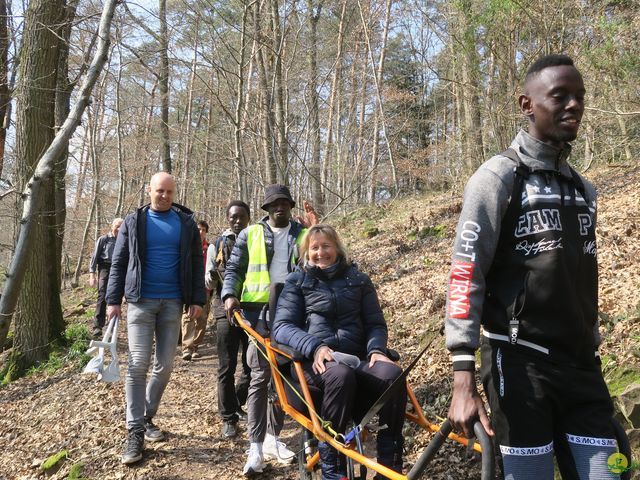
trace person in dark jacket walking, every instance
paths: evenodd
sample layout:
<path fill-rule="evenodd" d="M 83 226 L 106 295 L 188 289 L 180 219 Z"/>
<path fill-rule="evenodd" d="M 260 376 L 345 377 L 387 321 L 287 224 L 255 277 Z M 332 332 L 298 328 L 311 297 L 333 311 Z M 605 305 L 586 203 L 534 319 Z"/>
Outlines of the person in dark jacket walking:
<path fill-rule="evenodd" d="M 582 76 L 568 56 L 551 54 L 533 62 L 525 77 L 523 94 L 519 98 L 520 109 L 528 121 L 528 131 L 520 131 L 508 150 L 488 160 L 476 171 L 467 184 L 457 229 L 449 281 L 445 324 L 447 348 L 451 351 L 454 371 L 452 398 L 448 416 L 455 428 L 472 436 L 472 423 L 478 418 L 494 439 L 502 459 L 504 478 L 553 480 L 554 476 L 554 454 L 563 479 L 620 478 L 607 468 L 608 458 L 618 450 L 612 420 L 613 406 L 599 366 L 598 293 L 596 250 L 596 192 L 592 185 L 567 164 L 584 110 L 585 89 Z M 491 422 L 475 385 L 475 349 L 481 347 L 481 376 L 491 409 Z"/>
<path fill-rule="evenodd" d="M 102 337 L 102 330 L 105 324 L 105 317 L 107 305 L 105 299 L 112 259 L 113 252 L 120 227 L 123 222 L 123 218 L 115 218 L 112 222 L 110 232 L 104 235 L 100 236 L 96 242 L 95 248 L 91 257 L 89 269 L 89 283 L 91 287 L 98 287 L 98 298 L 96 306 L 92 333 L 95 339 Z"/>
<path fill-rule="evenodd" d="M 353 417 L 361 419 L 373 403 L 402 372 L 401 368 L 387 357 L 387 327 L 374 286 L 368 276 L 360 271 L 349 260 L 343 244 L 334 228 L 327 225 L 316 225 L 310 228 L 301 246 L 301 255 L 304 265 L 288 276 L 278 301 L 272 334 L 276 342 L 289 346 L 298 351 L 307 359 L 303 364 L 306 381 L 324 392 L 319 415 L 338 432 L 344 433 L 348 421 Z M 377 439 L 378 462 L 400 473 L 402 469 L 403 438 L 402 431 L 407 398 L 405 389 L 401 389 L 380 410 L 379 423 L 388 427 L 379 431 Z M 319 443 L 323 480 L 340 480 L 346 476 L 344 465 L 339 459 L 337 451 L 324 442 Z M 361 360 L 357 369 L 334 360 L 335 351 L 353 355 Z"/>
<path fill-rule="evenodd" d="M 217 376 L 218 410 L 223 420 L 222 435 L 228 438 L 235 437 L 237 433 L 237 423 L 240 417 L 246 415 L 241 408 L 245 403 L 247 398 L 251 370 L 246 359 L 246 354 L 248 346 L 248 339 L 242 328 L 231 323 L 227 317 L 221 302 L 220 296 L 227 263 L 229 259 L 237 237 L 249 224 L 250 216 L 250 207 L 244 202 L 236 200 L 229 203 L 226 210 L 229 227 L 209 247 L 207 252 L 205 285 L 217 296 L 214 300 L 215 307 L 214 311 L 216 319 L 218 366 Z M 238 383 L 235 382 L 235 374 L 238 361 L 238 353 L 241 347 L 242 369 Z"/>
<path fill-rule="evenodd" d="M 205 302 L 204 269 L 200 236 L 192 212 L 186 208 L 172 202 L 176 189 L 174 177 L 161 171 L 153 176 L 147 189 L 151 202 L 125 217 L 114 250 L 107 294 L 107 317 L 121 316 L 121 302 L 124 295 L 128 303 L 127 327 L 129 355 L 128 371 L 125 378 L 127 442 L 121 460 L 126 465 L 141 460 L 144 441 L 162 441 L 165 435 L 151 420 L 157 412 L 161 398 L 171 375 L 181 323 L 181 315 L 185 304 L 191 318 L 198 318 Z M 155 337 L 156 346 L 153 368 L 148 383 L 147 376 Z"/>

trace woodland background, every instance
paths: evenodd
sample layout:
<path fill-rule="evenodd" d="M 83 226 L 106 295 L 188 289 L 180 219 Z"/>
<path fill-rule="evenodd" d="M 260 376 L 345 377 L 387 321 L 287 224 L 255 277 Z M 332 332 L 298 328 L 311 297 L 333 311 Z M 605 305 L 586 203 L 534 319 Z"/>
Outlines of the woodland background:
<path fill-rule="evenodd" d="M 0 344 L 5 344 L 0 363 L 0 379 L 9 382 L 46 357 L 65 336 L 61 289 L 79 284 L 95 239 L 107 229 L 113 217 L 122 216 L 145 201 L 144 187 L 152 173 L 160 169 L 174 173 L 179 181 L 178 202 L 189 206 L 216 231 L 223 229 L 224 208 L 229 199 L 247 200 L 257 219 L 263 186 L 275 182 L 290 184 L 296 200 L 308 199 L 328 221 L 365 205 L 374 206 L 420 194 L 449 190 L 458 195 L 469 173 L 485 159 L 507 147 L 523 121 L 516 102 L 525 70 L 542 53 L 568 53 L 584 75 L 587 91 L 586 110 L 572 160 L 578 170 L 600 169 L 612 172 L 638 164 L 640 124 L 640 4 L 632 0 L 462 0 L 448 1 L 430 0 L 152 0 L 118 3 L 111 28 L 107 61 L 79 127 L 56 162 L 52 178 L 43 183 L 44 201 L 36 215 L 35 239 L 15 312 L 1 312 Z M 89 0 L 0 1 L 0 285 L 14 249 L 28 179 L 68 113 L 93 54 L 102 3 Z M 358 210 L 366 217 L 372 210 Z"/>

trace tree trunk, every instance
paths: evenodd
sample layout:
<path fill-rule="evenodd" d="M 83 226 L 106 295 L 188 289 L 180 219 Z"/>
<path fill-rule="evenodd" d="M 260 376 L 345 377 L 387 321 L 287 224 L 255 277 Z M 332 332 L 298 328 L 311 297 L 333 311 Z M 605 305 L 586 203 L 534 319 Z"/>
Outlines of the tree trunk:
<path fill-rule="evenodd" d="M 366 198 L 366 192 L 365 188 L 366 174 L 364 170 L 365 157 L 365 124 L 367 104 L 367 95 L 366 97 L 368 79 L 367 75 L 368 65 L 368 52 L 369 46 L 365 43 L 365 50 L 363 55 L 359 101 L 360 105 L 358 123 L 356 155 L 356 166 L 354 170 L 355 174 L 352 181 L 358 183 L 359 200 Z"/>
<path fill-rule="evenodd" d="M 86 219 L 80 246 L 80 251 L 74 272 L 72 284 L 75 287 L 79 285 L 79 281 L 82 270 L 82 265 L 84 257 L 84 249 L 87 242 L 89 230 L 93 219 L 95 215 L 96 211 L 97 201 L 97 196 L 95 192 L 92 197 L 91 205 Z"/>
<path fill-rule="evenodd" d="M 630 164 L 633 160 L 633 158 L 630 146 L 629 137 L 626 122 L 624 116 L 620 114 L 620 109 L 616 108 L 615 111 L 619 114 L 616 115 L 618 124 L 620 131 L 622 141 L 621 142 L 623 146 L 626 161 Z"/>
<path fill-rule="evenodd" d="M 160 25 L 159 44 L 160 63 L 159 80 L 161 111 L 161 122 L 160 126 L 161 134 L 160 170 L 172 173 L 172 164 L 170 148 L 169 129 L 169 71 L 168 48 L 168 37 L 166 11 L 166 0 L 159 0 L 159 15 Z"/>
<path fill-rule="evenodd" d="M 197 65 L 199 41 L 199 16 L 196 16 L 195 29 L 193 47 L 193 54 L 191 66 L 191 71 L 188 86 L 186 111 L 185 117 L 184 143 L 182 173 L 181 171 L 180 193 L 181 203 L 186 206 L 190 180 L 190 169 L 191 149 L 192 141 L 191 137 L 193 106 L 193 93 L 197 71 Z"/>
<path fill-rule="evenodd" d="M 266 48 L 262 27 L 261 2 L 255 2 L 254 7 L 254 12 L 255 40 L 257 43 L 258 82 L 260 99 L 261 139 L 262 152 L 264 157 L 266 178 L 269 183 L 277 183 L 278 179 L 278 169 L 276 163 L 274 148 L 273 120 L 272 98 L 268 82 L 269 78 L 268 60 L 265 52 Z"/>
<path fill-rule="evenodd" d="M 236 93 L 236 100 L 234 120 L 234 160 L 237 171 L 237 178 L 239 197 L 245 201 L 248 197 L 248 191 L 241 136 L 244 126 L 244 119 L 243 110 L 245 103 L 245 86 L 244 82 L 245 70 L 245 63 L 247 43 L 247 22 L 249 10 L 248 5 L 243 2 L 240 47 L 240 55 L 238 63 L 238 75 Z M 252 64 L 250 64 L 248 79 L 251 78 L 252 72 Z"/>
<path fill-rule="evenodd" d="M 115 103 L 116 126 L 117 144 L 117 149 L 118 183 L 118 194 L 114 217 L 121 217 L 123 214 L 126 179 L 126 175 L 124 163 L 123 139 L 121 105 L 121 90 L 123 63 L 122 52 L 119 42 L 117 47 L 118 53 L 118 71 L 116 80 Z M 119 28 L 116 32 L 119 41 L 120 39 Z"/>
<path fill-rule="evenodd" d="M 76 82 L 70 82 L 68 69 L 69 43 L 72 26 L 79 0 L 71 0 L 65 9 L 60 38 L 60 47 L 57 78 L 58 86 L 56 96 L 55 121 L 56 131 L 60 128 L 69 114 L 71 94 Z M 59 158 L 55 165 L 54 179 L 56 216 L 55 231 L 56 238 L 55 251 L 55 259 L 59 259 L 58 266 L 62 267 L 61 263 L 66 217 L 66 175 L 69 152 L 69 142 L 67 141 Z M 61 285 L 62 275 L 60 269 L 56 273 L 59 292 Z M 53 328 L 62 330 L 64 327 L 61 314 L 58 319 L 61 323 Z"/>
<path fill-rule="evenodd" d="M 89 160 L 89 154 L 87 146 L 89 141 L 89 129 L 85 129 L 81 146 L 81 150 L 78 156 L 79 160 L 79 171 L 77 177 L 77 182 L 74 202 L 73 204 L 75 209 L 79 208 L 80 203 L 83 197 L 84 187 Z"/>
<path fill-rule="evenodd" d="M 95 233 L 94 238 L 97 239 L 100 235 L 101 228 L 100 203 L 99 195 L 100 191 L 99 187 L 101 178 L 97 152 L 96 147 L 98 131 L 98 120 L 97 115 L 91 115 L 91 109 L 88 109 L 87 116 L 87 125 L 89 132 L 89 155 L 91 160 L 92 170 L 92 197 L 90 211 L 86 221 L 75 270 L 74 273 L 73 286 L 79 285 L 79 279 L 82 271 L 82 267 L 84 259 L 84 253 L 88 235 L 92 220 L 95 216 Z"/>
<path fill-rule="evenodd" d="M 462 101 L 464 116 L 464 126 L 463 135 L 465 147 L 465 166 L 470 173 L 484 160 L 484 150 L 482 140 L 482 131 L 478 91 L 479 89 L 479 62 L 477 50 L 477 40 L 472 18 L 472 6 L 470 0 L 462 0 L 459 4 L 459 36 L 462 40 L 463 53 L 460 57 L 462 62 Z"/>
<path fill-rule="evenodd" d="M 211 158 L 212 158 L 213 147 L 215 143 L 214 136 L 215 117 L 214 113 L 215 95 L 213 85 L 215 81 L 216 74 L 216 70 L 212 68 L 210 78 L 211 85 L 209 89 L 209 95 L 208 102 L 209 106 L 207 118 L 207 128 L 205 141 L 204 166 L 202 174 L 202 178 L 201 209 L 204 212 L 209 212 L 209 207 L 212 203 L 211 194 L 212 189 L 210 183 L 210 179 L 209 172 L 214 170 Z"/>
<path fill-rule="evenodd" d="M 275 110 L 275 123 L 277 135 L 278 154 L 276 158 L 277 172 L 277 181 L 283 184 L 288 184 L 288 178 L 286 174 L 288 167 L 288 141 L 286 133 L 285 96 L 283 81 L 282 65 L 283 57 L 283 46 L 284 44 L 280 26 L 279 5 L 278 0 L 270 0 L 271 12 L 271 22 L 273 38 L 273 51 L 274 59 L 273 63 L 274 69 L 273 76 L 274 86 L 273 90 Z"/>
<path fill-rule="evenodd" d="M 319 118 L 318 69 L 317 64 L 317 26 L 321 13 L 322 5 L 322 1 L 319 1 L 316 7 L 314 0 L 307 0 L 307 21 L 309 25 L 309 42 L 307 48 L 308 74 L 309 79 L 306 87 L 309 116 L 309 127 L 308 131 L 309 141 L 311 145 L 311 156 L 309 166 L 309 180 L 314 207 L 321 216 L 324 211 L 324 200 L 321 182 L 320 133 Z"/>
<path fill-rule="evenodd" d="M 21 50 L 19 79 L 16 91 L 17 108 L 16 117 L 16 154 L 21 190 L 26 186 L 39 159 L 54 138 L 56 103 L 55 95 L 61 48 L 59 37 L 66 7 L 64 0 L 37 0 L 31 2 L 27 10 Z M 42 204 L 35 213 L 36 225 L 33 231 L 33 243 L 36 247 L 27 256 L 25 276 L 18 300 L 18 310 L 15 316 L 15 330 L 13 356 L 15 371 L 18 376 L 23 368 L 47 357 L 49 341 L 61 334 L 60 327 L 62 320 L 59 295 L 58 268 L 60 260 L 57 256 L 55 179 L 56 173 L 55 168 L 52 176 L 42 182 Z"/>
<path fill-rule="evenodd" d="M 109 29 L 117 0 L 105 0 L 98 33 L 100 41 L 90 68 L 78 95 L 78 100 L 52 142 L 55 107 L 55 92 L 59 50 L 60 29 L 65 10 L 65 1 L 33 0 L 27 9 L 21 54 L 20 80 L 16 98 L 19 99 L 17 119 L 16 148 L 23 177 L 26 172 L 33 172 L 23 191 L 24 203 L 19 234 L 0 302 L 0 345 L 3 345 L 14 313 L 16 317 L 14 347 L 9 363 L 4 369 L 4 378 L 9 380 L 22 372 L 29 363 L 45 357 L 52 338 L 62 333 L 51 329 L 52 315 L 61 316 L 59 291 L 55 291 L 56 283 L 51 281 L 51 265 L 59 266 L 59 261 L 52 260 L 51 252 L 55 244 L 50 223 L 55 221 L 55 216 L 46 211 L 55 205 L 53 186 L 56 161 L 60 158 L 88 103 L 91 90 L 106 60 L 109 41 Z"/>
<path fill-rule="evenodd" d="M 333 161 L 334 139 L 333 129 L 335 112 L 337 111 L 336 102 L 341 75 L 345 25 L 345 17 L 347 1 L 343 0 L 340 16 L 337 43 L 337 49 L 334 72 L 333 72 L 330 96 L 328 106 L 326 134 L 326 144 L 321 179 L 321 184 L 324 188 L 329 185 L 329 172 Z M 357 49 L 354 58 L 354 67 L 357 59 Z M 336 184 L 335 189 L 339 191 Z M 339 172 L 337 176 L 339 179 Z"/>
<path fill-rule="evenodd" d="M 8 28 L 8 22 L 7 5 L 6 0 L 0 0 L 0 178 L 2 178 L 4 159 L 6 136 L 7 129 L 9 125 L 8 119 L 6 118 L 10 100 L 8 61 L 8 54 L 10 39 Z"/>
<path fill-rule="evenodd" d="M 584 161 L 581 172 L 583 173 L 587 171 L 591 166 L 593 162 L 594 157 L 593 140 L 594 134 L 594 130 L 590 122 L 583 118 L 582 123 L 584 125 L 585 133 L 584 135 L 585 139 Z"/>
<path fill-rule="evenodd" d="M 367 196 L 368 203 L 374 203 L 376 198 L 377 176 L 377 170 L 379 153 L 380 129 L 382 129 L 387 147 L 391 169 L 393 185 L 397 192 L 399 185 L 391 147 L 386 136 L 386 129 L 382 96 L 382 90 L 385 60 L 388 36 L 391 18 L 391 7 L 394 0 L 386 0 L 385 16 L 382 40 L 377 68 L 373 66 L 375 65 L 369 34 L 369 30 L 364 17 L 364 13 L 359 0 L 358 2 L 364 33 L 368 48 L 372 69 L 375 68 L 374 75 L 376 94 L 376 107 L 374 111 L 373 141 L 372 150 L 370 161 L 370 178 Z"/>

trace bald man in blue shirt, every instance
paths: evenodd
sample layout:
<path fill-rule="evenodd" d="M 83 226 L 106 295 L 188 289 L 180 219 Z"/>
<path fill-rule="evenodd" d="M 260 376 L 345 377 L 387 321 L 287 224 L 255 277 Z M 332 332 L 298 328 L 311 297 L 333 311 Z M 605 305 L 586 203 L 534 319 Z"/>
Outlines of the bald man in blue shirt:
<path fill-rule="evenodd" d="M 125 464 L 133 464 L 141 460 L 145 440 L 155 442 L 164 440 L 164 434 L 152 421 L 171 375 L 181 323 L 181 314 L 185 309 L 191 318 L 198 318 L 205 302 L 204 269 L 199 232 L 192 211 L 173 202 L 176 189 L 175 179 L 169 173 L 159 172 L 152 177 L 147 189 L 151 202 L 127 216 L 121 228 L 114 251 L 107 293 L 107 317 L 121 316 L 121 304 L 123 295 L 128 303 L 127 328 L 128 332 L 129 362 L 125 383 L 127 405 L 126 422 L 128 433 L 127 442 L 121 460 Z M 153 368 L 148 383 L 147 374 L 151 361 L 154 337 L 156 344 Z"/>

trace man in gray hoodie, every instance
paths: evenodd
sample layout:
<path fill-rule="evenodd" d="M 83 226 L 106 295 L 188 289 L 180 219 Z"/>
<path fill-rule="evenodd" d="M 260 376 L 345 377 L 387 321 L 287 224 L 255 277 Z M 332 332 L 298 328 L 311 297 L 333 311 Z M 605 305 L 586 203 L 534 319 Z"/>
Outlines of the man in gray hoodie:
<path fill-rule="evenodd" d="M 528 122 L 528 132 L 520 131 L 508 149 L 484 163 L 468 181 L 458 224 L 449 279 L 445 325 L 447 345 L 452 354 L 454 377 L 449 419 L 455 427 L 471 437 L 473 421 L 479 419 L 490 435 L 495 435 L 506 479 L 554 479 L 554 453 L 563 478 L 619 478 L 607 468 L 607 459 L 618 450 L 612 423 L 612 403 L 600 370 L 597 347 L 600 342 L 597 322 L 598 288 L 595 233 L 596 215 L 596 193 L 592 185 L 568 165 L 567 160 L 584 111 L 585 83 L 570 58 L 563 55 L 548 55 L 535 62 L 527 72 L 519 105 Z M 491 409 L 491 422 L 476 388 L 474 351 L 481 347 L 481 376 Z"/>

